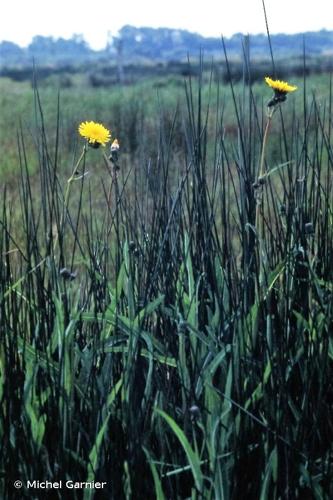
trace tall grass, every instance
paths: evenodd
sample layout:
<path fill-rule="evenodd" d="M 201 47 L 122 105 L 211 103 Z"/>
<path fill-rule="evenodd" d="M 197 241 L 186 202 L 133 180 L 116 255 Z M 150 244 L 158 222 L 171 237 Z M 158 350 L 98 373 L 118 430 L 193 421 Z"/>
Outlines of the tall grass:
<path fill-rule="evenodd" d="M 292 96 L 275 113 L 265 153 L 266 175 L 260 198 L 261 231 L 256 222 L 258 207 L 257 175 L 266 120 L 264 89 L 259 97 L 248 84 L 239 95 L 230 83 L 234 120 L 232 128 L 224 122 L 225 101 L 221 87 L 213 97 L 203 84 L 202 71 L 197 79 L 189 78 L 184 85 L 185 106 L 175 111 L 172 119 L 160 100 L 160 128 L 154 132 L 141 129 L 138 141 L 153 148 L 154 155 L 138 149 L 135 163 L 117 168 L 97 150 L 89 150 L 68 191 L 61 164 L 61 101 L 56 125 L 45 123 L 40 96 L 35 86 L 35 148 L 38 155 L 38 185 L 32 178 L 23 126 L 18 136 L 20 172 L 15 200 L 4 188 L 0 222 L 1 277 L 0 282 L 0 376 L 1 494 L 3 498 L 45 498 L 45 490 L 27 489 L 27 480 L 107 481 L 105 489 L 51 490 L 52 498 L 219 499 L 328 499 L 333 497 L 332 466 L 333 409 L 332 270 L 332 92 L 325 103 L 307 90 L 307 79 L 303 84 L 303 104 L 295 106 Z M 22 490 L 15 490 L 13 483 L 19 478 L 24 484 Z M 77 148 L 68 177 L 80 155 Z M 100 171 L 90 170 L 99 157 Z"/>

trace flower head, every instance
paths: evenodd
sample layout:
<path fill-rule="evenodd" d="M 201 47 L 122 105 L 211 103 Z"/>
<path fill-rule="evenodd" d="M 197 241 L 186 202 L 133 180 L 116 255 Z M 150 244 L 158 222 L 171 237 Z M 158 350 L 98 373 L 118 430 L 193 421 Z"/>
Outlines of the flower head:
<path fill-rule="evenodd" d="M 293 86 L 289 84 L 286 82 L 279 80 L 274 80 L 269 77 L 265 77 L 265 81 L 269 87 L 270 87 L 276 92 L 284 94 L 297 90 L 297 86 Z"/>
<path fill-rule="evenodd" d="M 273 79 L 269 77 L 265 77 L 265 80 L 266 84 L 274 90 L 274 96 L 268 103 L 268 107 L 274 106 L 277 104 L 286 100 L 287 94 L 296 90 L 297 90 L 297 86 L 295 86 L 291 85 L 286 82 L 279 80 L 273 80 Z"/>
<path fill-rule="evenodd" d="M 85 138 L 92 147 L 97 148 L 101 145 L 105 146 L 106 143 L 110 141 L 111 138 L 110 131 L 103 126 L 102 124 L 91 121 L 82 122 L 79 126 L 78 130 L 80 135 Z"/>

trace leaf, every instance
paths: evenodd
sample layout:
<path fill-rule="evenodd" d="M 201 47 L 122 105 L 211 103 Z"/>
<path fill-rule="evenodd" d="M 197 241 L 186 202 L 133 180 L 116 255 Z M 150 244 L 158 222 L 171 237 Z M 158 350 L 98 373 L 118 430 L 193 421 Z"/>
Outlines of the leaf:
<path fill-rule="evenodd" d="M 148 461 L 150 466 L 154 482 L 156 496 L 156 500 L 165 500 L 165 498 L 162 487 L 160 479 L 158 474 L 157 469 L 153 461 L 150 456 L 149 452 L 148 451 L 144 446 L 143 450 L 146 455 Z"/>
<path fill-rule="evenodd" d="M 141 310 L 140 310 L 135 319 L 134 324 L 139 327 L 141 321 L 146 317 L 153 313 L 160 305 L 164 300 L 165 295 L 161 295 L 148 304 Z"/>
<path fill-rule="evenodd" d="M 275 269 L 269 273 L 268 280 L 268 285 L 267 290 L 265 294 L 265 299 L 274 286 L 275 283 L 283 272 L 286 264 L 284 260 L 283 262 L 279 263 Z"/>
<path fill-rule="evenodd" d="M 184 242 L 185 250 L 184 248 L 186 259 L 186 267 L 188 279 L 188 294 L 190 298 L 191 299 L 195 293 L 195 286 L 193 270 L 192 262 L 190 252 L 190 244 L 189 239 L 187 233 L 186 233 L 184 237 Z"/>
<path fill-rule="evenodd" d="M 213 378 L 216 371 L 219 366 L 223 363 L 225 363 L 224 359 L 226 358 L 227 354 L 231 351 L 231 347 L 230 345 L 226 345 L 214 358 L 206 369 L 205 376 L 210 378 L 211 379 Z"/>
<path fill-rule="evenodd" d="M 275 481 L 277 477 L 277 471 L 278 461 L 277 450 L 276 445 L 270 455 L 266 467 L 264 479 L 260 495 L 260 500 L 271 500 L 273 497 L 273 495 L 269 495 L 272 475 L 273 475 L 273 480 Z"/>
<path fill-rule="evenodd" d="M 109 406 L 111 406 L 117 395 L 122 385 L 123 381 L 121 377 L 113 388 L 108 397 L 105 405 L 103 409 L 104 410 L 108 411 L 107 416 L 106 416 L 102 425 L 98 433 L 94 444 L 90 452 L 89 457 L 87 480 L 89 482 L 94 480 L 98 464 L 99 458 L 100 449 L 103 442 L 104 436 L 108 427 L 108 424 L 111 413 L 109 411 Z M 94 494 L 93 490 L 85 489 L 84 494 L 84 500 L 90 500 Z M 102 414 L 104 413 L 102 410 Z"/>
<path fill-rule="evenodd" d="M 291 160 L 284 163 L 278 165 L 270 169 L 270 170 L 263 176 L 267 178 L 268 177 L 272 174 L 281 169 L 295 162 L 293 161 L 295 160 Z"/>
<path fill-rule="evenodd" d="M 192 472 L 197 490 L 201 493 L 203 484 L 203 475 L 201 471 L 200 465 L 200 461 L 198 456 L 193 450 L 187 438 L 182 430 L 178 425 L 168 414 L 163 411 L 159 409 L 155 409 L 156 413 L 163 417 L 177 437 L 185 452 Z"/>

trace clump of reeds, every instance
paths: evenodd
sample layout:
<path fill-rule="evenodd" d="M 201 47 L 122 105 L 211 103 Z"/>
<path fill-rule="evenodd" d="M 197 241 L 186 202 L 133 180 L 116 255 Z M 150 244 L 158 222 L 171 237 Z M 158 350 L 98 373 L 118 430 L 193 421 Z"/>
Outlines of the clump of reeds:
<path fill-rule="evenodd" d="M 156 141 L 156 156 L 141 159 L 140 168 L 123 167 L 118 142 L 104 156 L 86 145 L 67 175 L 61 172 L 59 149 L 60 124 L 56 129 L 56 151 L 50 151 L 39 95 L 35 88 L 39 185 L 33 185 L 26 158 L 24 128 L 19 135 L 20 173 L 17 208 L 4 193 L 0 223 L 0 330 L 0 418 L 2 490 L 3 498 L 30 497 L 27 488 L 15 493 L 13 480 L 98 480 L 108 482 L 101 498 L 263 498 L 332 498 L 332 357 L 332 175 L 331 116 L 331 92 L 327 106 L 320 106 L 315 96 L 308 100 L 304 79 L 304 105 L 279 107 L 283 95 L 275 95 L 268 117 L 251 86 L 244 88 L 240 101 L 231 82 L 236 137 L 224 127 L 223 88 L 219 86 L 214 103 L 210 97 L 212 81 L 205 82 L 203 71 L 197 80 L 189 79 L 185 86 L 186 113 L 179 118 L 177 113 L 166 129 L 161 106 L 161 128 L 153 138 L 141 130 L 141 141 Z M 100 155 L 100 173 L 90 171 L 90 154 Z M 176 170 L 173 160 L 179 152 L 179 133 L 183 134 L 182 155 Z M 13 211 L 20 213 L 21 227 L 12 226 Z M 110 138 L 99 128 L 104 144 Z M 84 491 L 84 498 L 93 498 L 93 491 Z M 90 141 L 87 124 L 83 136 Z M 218 110 L 211 120 L 212 107 Z"/>

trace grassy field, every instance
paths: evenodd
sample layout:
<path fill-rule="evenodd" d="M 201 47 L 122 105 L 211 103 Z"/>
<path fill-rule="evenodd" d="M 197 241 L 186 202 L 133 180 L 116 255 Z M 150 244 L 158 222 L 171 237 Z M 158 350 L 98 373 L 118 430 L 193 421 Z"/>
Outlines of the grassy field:
<path fill-rule="evenodd" d="M 333 499 L 333 345 L 332 88 L 330 74 L 293 79 L 298 88 L 282 104 L 266 108 L 274 92 L 265 83 L 221 85 L 214 72 L 200 72 L 196 77 L 143 79 L 133 85 L 93 88 L 84 75 L 77 75 L 58 92 L 55 77 L 36 86 L 0 78 L 1 109 L 0 308 L 0 498 L 141 499 L 284 500 Z M 120 144 L 119 158 L 110 155 L 109 147 L 90 148 L 78 133 L 79 122 L 93 120 L 109 128 Z M 27 481 L 62 481 L 62 488 L 49 486 L 47 491 Z M 73 488 L 71 481 L 90 483 Z M 93 481 L 107 484 L 91 489 Z"/>

